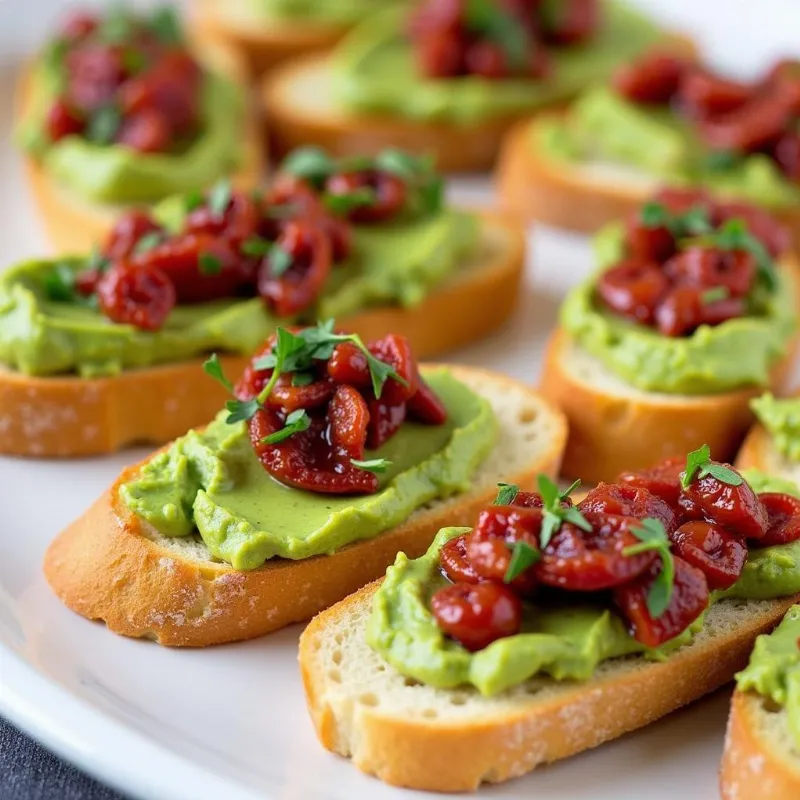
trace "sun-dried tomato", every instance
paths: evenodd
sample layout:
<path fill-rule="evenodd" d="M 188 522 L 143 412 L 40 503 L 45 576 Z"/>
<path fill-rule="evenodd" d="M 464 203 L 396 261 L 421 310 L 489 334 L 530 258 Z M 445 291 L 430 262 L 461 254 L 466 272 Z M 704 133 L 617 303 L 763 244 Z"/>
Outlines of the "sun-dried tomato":
<path fill-rule="evenodd" d="M 660 558 L 652 563 L 649 569 L 634 580 L 614 590 L 614 599 L 622 614 L 628 621 L 631 635 L 645 647 L 656 648 L 681 633 L 702 614 L 708 605 L 709 593 L 707 581 L 703 572 L 679 557 L 674 557 L 675 572 L 672 593 L 668 607 L 662 615 L 654 619 L 648 610 L 647 599 L 654 583 L 662 568 Z"/>
<path fill-rule="evenodd" d="M 686 71 L 682 78 L 678 92 L 677 101 L 682 111 L 694 118 L 704 119 L 735 111 L 745 105 L 752 98 L 753 88 L 745 84 L 721 78 L 703 69 L 695 67 Z"/>
<path fill-rule="evenodd" d="M 669 288 L 668 280 L 656 264 L 635 259 L 627 259 L 601 274 L 597 283 L 597 292 L 604 303 L 615 312 L 643 323 L 650 323 L 662 298 Z"/>
<path fill-rule="evenodd" d="M 747 547 L 743 539 L 720 525 L 703 521 L 691 521 L 683 524 L 671 536 L 673 551 L 690 564 L 698 568 L 705 574 L 710 589 L 727 589 L 739 579 L 747 559 Z"/>
<path fill-rule="evenodd" d="M 514 592 L 502 585 L 491 583 L 457 583 L 437 590 L 431 598 L 431 608 L 438 625 L 445 633 L 471 651 L 481 650 L 498 639 L 516 634 L 520 630 L 522 615 L 521 601 Z"/>
<path fill-rule="evenodd" d="M 375 169 L 357 171 L 336 173 L 327 180 L 325 189 L 331 196 L 345 198 L 355 198 L 363 194 L 363 201 L 353 206 L 346 215 L 353 223 L 366 224 L 385 222 L 398 216 L 406 204 L 409 188 L 401 178 L 388 172 Z"/>
<path fill-rule="evenodd" d="M 724 287 L 732 297 L 744 297 L 751 291 L 756 275 L 756 264 L 754 256 L 746 251 L 721 251 L 704 247 L 688 247 L 665 263 L 664 274 L 676 285 L 693 287 L 704 289 Z"/>
<path fill-rule="evenodd" d="M 81 134 L 85 127 L 85 120 L 64 100 L 56 100 L 49 109 L 46 116 L 45 125 L 47 134 L 51 141 L 56 142 L 68 136 Z"/>
<path fill-rule="evenodd" d="M 628 99 L 638 103 L 659 104 L 668 103 L 680 87 L 682 78 L 688 65 L 681 59 L 666 53 L 653 52 L 634 62 L 630 62 L 620 67 L 612 79 L 615 90 Z"/>
<path fill-rule="evenodd" d="M 681 492 L 680 477 L 686 466 L 686 458 L 673 457 L 665 459 L 651 467 L 633 472 L 624 472 L 619 475 L 618 482 L 642 488 L 664 500 L 676 512 L 679 507 L 678 503 Z"/>
<path fill-rule="evenodd" d="M 129 258 L 142 238 L 149 234 L 163 234 L 163 229 L 145 210 L 131 210 L 123 214 L 118 218 L 110 232 L 102 251 L 103 256 L 112 261 L 119 261 Z"/>
<path fill-rule="evenodd" d="M 482 579 L 471 563 L 466 553 L 466 536 L 462 534 L 450 540 L 443 545 L 440 551 L 439 557 L 441 569 L 448 578 L 455 583 L 477 583 Z"/>
<path fill-rule="evenodd" d="M 577 507 L 583 512 L 593 512 L 640 519 L 653 518 L 660 521 L 668 533 L 676 529 L 678 522 L 675 512 L 666 501 L 646 489 L 628 484 L 611 484 L 601 483 L 591 490 Z"/>
<path fill-rule="evenodd" d="M 169 278 L 160 270 L 154 267 L 116 265 L 109 270 L 98 283 L 97 292 L 100 307 L 103 313 L 114 322 L 132 325 L 140 329 L 150 331 L 159 329 L 174 306 L 176 301 L 174 288 Z"/>
<path fill-rule="evenodd" d="M 758 547 L 764 547 L 789 543 L 800 539 L 800 499 L 787 494 L 777 493 L 761 493 L 758 498 L 768 514 L 767 532 L 758 542 Z"/>

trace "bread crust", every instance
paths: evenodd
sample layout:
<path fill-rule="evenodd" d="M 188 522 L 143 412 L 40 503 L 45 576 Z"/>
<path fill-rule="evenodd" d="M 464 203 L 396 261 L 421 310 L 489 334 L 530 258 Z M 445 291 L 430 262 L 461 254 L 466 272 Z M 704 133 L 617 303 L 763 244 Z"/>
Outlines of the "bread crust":
<path fill-rule="evenodd" d="M 134 476 L 144 462 L 125 470 L 110 489 L 100 497 L 90 509 L 56 538 L 45 554 L 44 573 L 52 589 L 70 609 L 88 618 L 103 620 L 112 631 L 126 636 L 151 638 L 167 646 L 203 646 L 253 638 L 309 618 L 382 574 L 401 549 L 413 556 L 422 555 L 441 526 L 470 524 L 480 509 L 492 501 L 497 488 L 488 485 L 431 510 L 417 512 L 407 522 L 370 540 L 351 544 L 333 554 L 294 561 L 275 559 L 252 571 L 238 571 L 223 563 L 191 561 L 147 538 L 145 524 L 118 499 L 118 487 Z M 552 409 L 553 440 L 542 456 L 506 479 L 532 488 L 539 473 L 556 476 L 566 438 L 566 425 L 561 414 Z M 479 377 L 520 391 L 521 385 L 506 377 L 478 369 L 447 366 L 456 378 Z M 531 388 L 523 387 L 528 396 L 540 397 Z"/>
<path fill-rule="evenodd" d="M 115 377 L 84 379 L 77 377 L 30 377 L 0 367 L 0 453 L 24 456 L 82 456 L 110 453 L 135 443 L 162 443 L 178 436 L 190 428 L 206 423 L 222 406 L 228 393 L 202 372 L 202 357 L 177 363 L 126 371 Z M 523 230 L 514 222 L 494 213 L 481 212 L 487 239 L 496 236 L 503 245 L 487 249 L 487 262 L 446 283 L 414 308 L 384 307 L 369 309 L 340 321 L 342 326 L 360 333 L 367 340 L 378 338 L 391 331 L 408 337 L 418 358 L 424 360 L 473 342 L 502 326 L 511 314 L 516 303 L 525 260 L 525 239 Z M 239 356 L 227 356 L 222 359 L 226 374 L 234 377 L 242 372 L 250 359 Z"/>
<path fill-rule="evenodd" d="M 758 798 L 773 800 L 796 800 L 800 795 L 800 772 L 795 764 L 785 758 L 759 736 L 759 716 L 763 717 L 768 713 L 762 709 L 763 699 L 755 694 L 736 691 L 733 695 L 720 771 L 720 787 L 722 800 L 747 800 Z"/>
<path fill-rule="evenodd" d="M 757 469 L 763 472 L 771 473 L 770 466 L 771 459 L 770 455 L 773 450 L 772 438 L 769 431 L 758 421 L 748 432 L 736 458 L 736 465 L 738 469 Z"/>
<path fill-rule="evenodd" d="M 518 124 L 509 132 L 502 145 L 495 174 L 495 183 L 501 207 L 526 222 L 534 221 L 584 233 L 593 233 L 608 223 L 626 218 L 635 212 L 660 186 L 657 180 L 639 185 L 589 179 L 579 167 L 572 168 L 560 161 L 549 158 L 533 145 L 532 125 L 542 124 L 559 118 L 558 112 L 548 112 Z M 786 226 L 792 236 L 794 251 L 800 251 L 800 205 L 791 208 L 769 211 L 773 216 Z"/>
<path fill-rule="evenodd" d="M 569 335 L 559 327 L 551 337 L 546 350 L 541 385 L 542 393 L 567 415 L 570 432 L 563 465 L 564 475 L 579 477 L 586 482 L 614 481 L 621 471 L 647 468 L 665 457 L 680 456 L 707 443 L 715 459 L 731 462 L 753 419 L 749 401 L 763 393 L 764 387 L 749 388 L 718 394 L 681 397 L 680 401 L 665 401 L 663 395 L 630 394 L 607 394 L 600 388 L 578 379 L 565 369 L 564 349 L 572 343 Z M 786 388 L 794 348 L 773 371 L 771 390 L 779 394 Z"/>
<path fill-rule="evenodd" d="M 221 41 L 237 50 L 246 62 L 250 79 L 256 78 L 282 62 L 305 53 L 328 49 L 336 44 L 352 26 L 337 24 L 315 23 L 308 20 L 283 24 L 276 22 L 249 25 L 232 22 L 219 12 L 220 0 L 198 0 L 193 11 L 191 23 L 194 29 L 204 37 Z"/>
<path fill-rule="evenodd" d="M 328 749 L 351 758 L 356 767 L 393 785 L 422 790 L 450 792 L 473 791 L 483 782 L 495 783 L 517 777 L 542 764 L 565 758 L 637 729 L 726 684 L 746 663 L 756 636 L 771 629 L 792 604 L 792 599 L 775 600 L 769 611 L 747 619 L 740 629 L 705 644 L 683 648 L 663 662 L 631 661 L 632 668 L 563 686 L 563 690 L 545 700 L 534 697 L 522 701 L 510 712 L 458 723 L 393 716 L 379 707 L 349 706 L 349 718 L 335 710 L 347 707 L 347 703 L 334 704 L 330 699 L 338 691 L 315 656 L 315 643 L 352 605 L 368 603 L 379 583 L 374 583 L 314 618 L 300 638 L 299 659 L 308 706 L 320 741 Z"/>
<path fill-rule="evenodd" d="M 89 203 L 51 180 L 43 166 L 24 151 L 22 157 L 26 179 L 45 234 L 53 249 L 59 253 L 84 253 L 103 240 L 124 207 Z M 257 110 L 249 103 L 242 128 L 241 149 L 241 164 L 231 176 L 232 185 L 241 189 L 252 189 L 262 181 L 265 162 L 265 143 L 262 136 Z M 219 72 L 242 86 L 247 81 L 247 70 L 244 62 L 234 50 L 217 41 L 195 38 L 193 50 L 213 63 Z M 15 98 L 16 115 L 18 120 L 22 118 L 31 101 L 30 70 L 25 70 L 20 77 Z"/>

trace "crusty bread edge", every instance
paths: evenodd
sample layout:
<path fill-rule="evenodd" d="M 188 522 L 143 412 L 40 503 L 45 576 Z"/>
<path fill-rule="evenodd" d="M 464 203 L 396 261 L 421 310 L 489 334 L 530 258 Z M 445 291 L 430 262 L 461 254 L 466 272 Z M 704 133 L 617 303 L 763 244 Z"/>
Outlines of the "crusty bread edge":
<path fill-rule="evenodd" d="M 565 413 L 569 422 L 569 437 L 563 464 L 563 473 L 589 482 L 612 481 L 624 470 L 646 468 L 664 458 L 682 455 L 707 443 L 716 459 L 731 462 L 754 418 L 749 401 L 766 391 L 764 387 L 747 388 L 713 395 L 686 396 L 684 402 L 664 401 L 661 396 L 607 394 L 601 389 L 579 380 L 565 369 L 564 349 L 570 342 L 569 333 L 558 327 L 547 344 L 540 385 L 542 393 Z M 773 370 L 770 389 L 779 395 L 786 390 L 790 377 L 790 370 L 797 344 L 796 339 L 789 352 Z"/>
<path fill-rule="evenodd" d="M 574 688 L 542 701 L 533 697 L 531 706 L 479 720 L 454 723 L 399 718 L 376 707 L 359 705 L 347 722 L 337 717 L 334 706 L 326 700 L 328 678 L 315 656 L 315 639 L 326 636 L 326 627 L 355 604 L 368 603 L 378 584 L 372 584 L 315 617 L 300 638 L 299 660 L 309 711 L 321 743 L 328 749 L 353 759 L 354 766 L 393 785 L 423 790 L 453 792 L 475 790 L 482 782 L 500 782 L 522 775 L 542 764 L 565 758 L 642 727 L 727 683 L 746 663 L 756 636 L 773 628 L 793 602 L 793 598 L 776 600 L 769 612 L 748 620 L 741 629 L 704 647 L 692 646 L 680 650 L 663 662 L 650 662 L 638 669 L 575 683 Z"/>
<path fill-rule="evenodd" d="M 549 112 L 515 125 L 502 144 L 495 173 L 495 184 L 501 207 L 526 222 L 534 221 L 560 228 L 586 233 L 593 233 L 608 223 L 628 217 L 650 197 L 658 186 L 658 181 L 654 179 L 651 186 L 609 181 L 605 182 L 587 178 L 579 165 L 572 167 L 563 161 L 551 158 L 540 152 L 535 145 L 533 127 L 559 118 L 558 112 Z M 793 249 L 800 253 L 800 205 L 791 208 L 771 210 L 771 214 L 787 227 L 793 238 Z"/>
<path fill-rule="evenodd" d="M 125 372 L 116 377 L 85 379 L 74 377 L 32 377 L 0 368 L 0 453 L 11 455 L 72 457 L 108 453 L 134 443 L 162 443 L 208 421 L 225 402 L 226 391 L 206 376 L 201 369 L 202 358 Z M 505 324 L 517 302 L 525 259 L 525 237 L 520 225 L 499 215 L 482 211 L 481 216 L 489 231 L 502 232 L 503 248 L 483 266 L 477 266 L 446 283 L 414 308 L 377 307 L 340 320 L 342 326 L 360 333 L 365 340 L 378 338 L 391 331 L 408 337 L 418 358 L 425 360 L 476 341 Z M 239 356 L 225 356 L 222 363 L 229 377 L 242 373 L 249 359 Z"/>
<path fill-rule="evenodd" d="M 754 693 L 736 691 L 733 696 L 720 769 L 720 787 L 722 800 L 747 800 L 758 798 L 773 800 L 796 800 L 800 795 L 800 770 L 787 759 L 783 758 L 758 736 L 759 727 L 758 716 L 768 713 L 762 709 L 763 699 Z M 774 713 L 787 713 L 782 710 Z"/>
<path fill-rule="evenodd" d="M 24 151 L 22 157 L 25 177 L 42 226 L 53 250 L 58 253 L 86 253 L 102 240 L 124 207 L 92 204 L 71 193 L 51 180 L 43 166 Z M 242 159 L 237 171 L 231 175 L 232 184 L 241 189 L 255 188 L 263 179 L 266 160 L 266 141 L 262 135 L 262 125 L 258 118 L 258 111 L 247 97 L 246 115 L 242 126 L 241 147 Z M 247 70 L 244 62 L 235 50 L 221 42 L 194 37 L 193 44 L 197 52 L 213 58 L 216 69 L 239 85 L 246 85 Z M 23 69 L 18 80 L 15 99 L 16 119 L 21 121 L 31 101 L 31 65 Z"/>
<path fill-rule="evenodd" d="M 417 512 L 405 523 L 370 540 L 350 545 L 329 556 L 319 556 L 295 562 L 277 559 L 256 570 L 241 572 L 224 563 L 198 562 L 180 558 L 143 535 L 143 522 L 118 500 L 118 487 L 133 476 L 141 464 L 126 469 L 112 487 L 82 516 L 57 537 L 46 553 L 43 570 L 53 590 L 68 607 L 87 618 L 104 620 L 111 631 L 128 636 L 150 638 L 169 646 L 201 646 L 253 638 L 309 618 L 384 573 L 398 551 L 421 556 L 441 526 L 471 524 L 479 510 L 494 498 L 494 485 L 459 497 L 435 509 Z M 470 367 L 447 366 L 456 378 L 490 381 L 521 391 L 546 410 L 552 429 L 552 442 L 540 458 L 504 479 L 532 489 L 539 473 L 557 476 L 566 435 L 566 424 L 561 413 L 551 407 L 532 389 L 502 375 Z"/>

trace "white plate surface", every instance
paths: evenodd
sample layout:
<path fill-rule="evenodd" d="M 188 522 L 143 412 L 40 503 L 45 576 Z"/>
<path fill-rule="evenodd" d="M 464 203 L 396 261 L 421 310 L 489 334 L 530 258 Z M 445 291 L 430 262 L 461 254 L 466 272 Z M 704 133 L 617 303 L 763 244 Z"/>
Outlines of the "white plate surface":
<path fill-rule="evenodd" d="M 328 798 L 332 800 L 398 800 L 429 796 L 389 788 L 319 748 L 307 716 L 296 661 L 298 626 L 252 643 L 194 651 L 169 651 L 150 643 L 122 639 L 68 612 L 49 591 L 40 571 L 41 556 L 52 537 L 87 507 L 124 466 L 143 457 L 140 449 L 109 458 L 62 462 L 0 459 L 0 712 L 52 749 L 127 793 L 147 798 Z M 681 797 L 709 800 L 717 796 L 716 779 L 729 693 L 727 689 L 636 734 L 505 785 L 480 790 L 484 797 L 534 797 L 544 800 L 664 800 Z M 591 266 L 589 248 L 582 238 L 541 230 L 534 239 L 518 313 L 504 333 L 455 355 L 454 361 L 489 366 L 534 383 L 538 374 L 544 338 L 554 322 L 559 298 Z M 728 66 L 747 71 L 800 40 L 800 12 L 791 0 L 760 2 L 758 30 L 749 28 L 750 2 L 673 2 L 650 0 L 640 3 L 694 31 Z M 62 4 L 51 0 L 26 5 L 0 0 L 0 197 L 3 267 L 21 257 L 46 252 L 9 142 L 12 71 L 1 55 L 25 49 L 28 37 L 43 29 L 42 6 L 55 9 Z M 452 183 L 453 197 L 470 202 L 491 202 L 488 181 L 463 179 Z"/>

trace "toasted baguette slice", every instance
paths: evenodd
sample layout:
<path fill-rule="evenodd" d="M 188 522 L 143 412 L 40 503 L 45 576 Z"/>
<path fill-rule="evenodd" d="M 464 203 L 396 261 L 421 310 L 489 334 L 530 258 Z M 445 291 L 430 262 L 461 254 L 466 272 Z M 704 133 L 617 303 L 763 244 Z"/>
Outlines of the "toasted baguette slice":
<path fill-rule="evenodd" d="M 723 600 L 708 611 L 703 629 L 693 642 L 661 663 L 634 656 L 604 661 L 590 681 L 580 682 L 535 678 L 493 697 L 484 697 L 470 687 L 447 690 L 432 688 L 403 677 L 366 644 L 365 633 L 375 582 L 316 617 L 301 636 L 299 658 L 309 710 L 321 742 L 327 749 L 351 758 L 356 767 L 393 785 L 435 791 L 471 791 L 484 782 L 495 783 L 519 776 L 540 765 L 570 756 L 643 726 L 727 683 L 746 663 L 756 636 L 772 628 L 792 604 L 792 599 L 742 602 Z"/>
<path fill-rule="evenodd" d="M 125 207 L 91 203 L 51 180 L 44 168 L 28 154 L 24 152 L 23 160 L 27 181 L 45 233 L 55 252 L 78 253 L 87 252 L 101 241 Z M 234 187 L 244 189 L 254 188 L 263 178 L 263 169 L 266 162 L 260 124 L 256 111 L 250 104 L 241 131 L 240 165 L 231 178 Z M 247 83 L 247 67 L 236 51 L 217 41 L 198 38 L 193 40 L 194 49 L 201 61 L 219 73 L 240 84 Z M 16 104 L 18 120 L 22 118 L 31 101 L 30 72 L 26 71 L 21 76 L 17 90 Z"/>
<path fill-rule="evenodd" d="M 765 800 L 797 800 L 800 796 L 800 752 L 789 731 L 787 714 L 784 709 L 773 707 L 769 700 L 753 693 L 736 691 L 733 696 L 720 772 L 721 800 L 747 800 L 761 798 Z"/>
<path fill-rule="evenodd" d="M 569 421 L 569 438 L 563 466 L 564 475 L 579 477 L 586 482 L 614 481 L 621 471 L 646 468 L 664 458 L 684 454 L 707 443 L 717 460 L 731 461 L 753 420 L 749 402 L 764 391 L 763 386 L 710 395 L 680 395 L 646 392 L 626 383 L 584 350 L 563 329 L 557 329 L 550 339 L 545 356 L 541 385 L 543 394 L 563 410 Z M 773 371 L 771 390 L 779 394 L 787 387 L 792 357 L 791 352 Z"/>
<path fill-rule="evenodd" d="M 129 636 L 151 638 L 166 646 L 201 646 L 253 638 L 309 618 L 382 574 L 400 550 L 421 556 L 441 526 L 471 524 L 480 509 L 494 498 L 498 481 L 508 481 L 533 488 L 537 474 L 557 475 L 566 438 L 566 424 L 562 415 L 531 389 L 504 376 L 479 369 L 452 366 L 451 373 L 493 404 L 499 425 L 498 443 L 474 476 L 472 492 L 430 503 L 414 513 L 405 523 L 370 540 L 351 544 L 333 554 L 296 561 L 273 559 L 257 570 L 243 572 L 211 559 L 200 537 L 178 538 L 163 537 L 127 509 L 118 499 L 118 485 L 133 478 L 141 464 L 125 470 L 111 489 L 52 543 L 45 557 L 44 572 L 52 588 L 67 606 L 87 618 L 103 620 L 113 632 Z"/>
<path fill-rule="evenodd" d="M 800 464 L 789 459 L 776 449 L 771 434 L 759 421 L 751 428 L 744 441 L 736 459 L 736 466 L 740 469 L 754 468 L 773 476 L 795 481 L 800 485 Z"/>
<path fill-rule="evenodd" d="M 220 41 L 237 50 L 246 61 L 250 77 L 255 79 L 281 62 L 304 53 L 328 49 L 337 43 L 351 27 L 347 25 L 312 21 L 305 19 L 284 22 L 279 20 L 260 22 L 247 15 L 236 17 L 234 5 L 226 0 L 198 0 L 194 5 L 191 24 L 196 32 L 205 38 Z"/>
<path fill-rule="evenodd" d="M 586 233 L 593 233 L 610 222 L 625 218 L 636 211 L 661 185 L 662 181 L 634 169 L 604 165 L 570 165 L 561 160 L 554 160 L 535 147 L 535 125 L 545 124 L 558 116 L 556 111 L 518 124 L 511 130 L 503 143 L 498 160 L 495 182 L 502 207 L 527 222 L 533 221 Z M 770 213 L 791 231 L 795 251 L 800 250 L 800 205 L 785 209 L 771 209 Z"/>
<path fill-rule="evenodd" d="M 129 371 L 115 377 L 84 379 L 76 377 L 31 377 L 0 367 L 0 453 L 27 456 L 81 456 L 109 453 L 135 443 L 162 443 L 178 436 L 190 428 L 206 423 L 226 401 L 226 390 L 206 377 L 201 368 L 203 358 Z M 504 324 L 516 304 L 525 258 L 525 236 L 520 226 L 496 214 L 484 213 L 482 219 L 481 243 L 467 264 L 415 308 L 376 307 L 339 321 L 343 327 L 360 333 L 365 340 L 379 338 L 391 331 L 408 337 L 419 359 L 428 359 L 484 337 Z M 227 375 L 241 374 L 250 359 L 236 355 L 222 358 Z"/>

